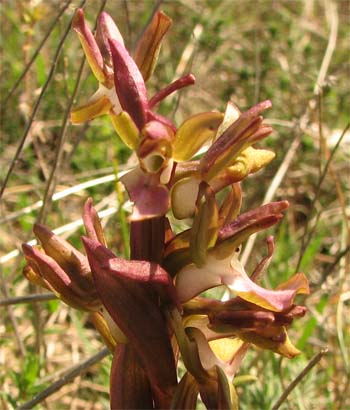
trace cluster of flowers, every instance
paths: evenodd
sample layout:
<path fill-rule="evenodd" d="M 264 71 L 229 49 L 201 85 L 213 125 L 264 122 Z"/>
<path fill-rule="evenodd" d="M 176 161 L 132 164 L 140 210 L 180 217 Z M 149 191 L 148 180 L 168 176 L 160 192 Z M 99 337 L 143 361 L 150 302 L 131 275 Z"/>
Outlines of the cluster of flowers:
<path fill-rule="evenodd" d="M 198 395 L 209 409 L 235 408 L 236 398 L 232 380 L 251 343 L 290 358 L 299 353 L 289 340 L 286 329 L 295 318 L 304 316 L 305 308 L 294 304 L 296 294 L 309 292 L 308 281 L 302 273 L 298 273 L 274 290 L 265 289 L 258 284 L 273 255 L 274 243 L 272 236 L 267 239 L 267 254 L 249 277 L 239 260 L 240 245 L 252 234 L 266 229 L 279 222 L 289 204 L 285 201 L 274 202 L 240 214 L 242 198 L 240 181 L 268 164 L 275 157 L 272 152 L 251 146 L 271 134 L 271 127 L 263 123 L 262 112 L 271 106 L 270 101 L 263 101 L 242 114 L 231 102 L 224 113 L 206 112 L 189 117 L 178 128 L 168 119 L 156 113 L 155 108 L 166 96 L 195 82 L 192 75 L 181 77 L 148 100 L 145 84 L 153 71 L 163 37 L 171 25 L 171 20 L 162 12 L 156 13 L 141 38 L 132 57 L 126 49 L 118 29 L 108 13 L 100 14 L 95 36 L 86 24 L 83 11 L 78 9 L 72 26 L 79 37 L 89 64 L 99 83 L 99 89 L 86 104 L 74 110 L 71 115 L 72 123 L 82 123 L 103 114 L 108 114 L 119 136 L 127 146 L 136 152 L 139 163 L 121 178 L 133 204 L 130 226 L 131 260 L 116 257 L 108 248 L 98 216 L 90 198 L 85 204 L 83 218 L 87 236 L 82 238 L 86 256 L 42 225 L 36 224 L 33 229 L 42 247 L 22 246 L 27 263 L 23 273 L 29 280 L 50 290 L 71 307 L 91 312 L 93 322 L 113 354 L 110 388 L 111 409 L 161 408 L 195 409 Z M 225 302 L 200 296 L 205 290 L 224 285 L 233 297 Z M 169 211 L 178 219 L 186 219 L 192 227 L 175 235 L 167 216 Z M 178 382 L 177 371 L 180 354 L 186 371 Z M 203 156 L 195 155 L 204 147 L 208 147 Z"/>

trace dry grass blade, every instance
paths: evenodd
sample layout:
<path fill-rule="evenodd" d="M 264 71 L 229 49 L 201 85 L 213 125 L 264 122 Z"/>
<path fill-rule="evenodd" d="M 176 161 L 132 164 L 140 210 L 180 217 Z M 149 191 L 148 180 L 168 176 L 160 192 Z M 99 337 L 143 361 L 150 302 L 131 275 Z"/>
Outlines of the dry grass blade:
<path fill-rule="evenodd" d="M 47 89 L 54 74 L 60 54 L 66 39 L 71 30 L 72 17 L 63 34 L 61 38 L 52 61 L 51 67 L 49 73 L 38 98 L 36 102 L 32 113 L 25 131 L 21 139 L 13 159 L 12 160 L 10 166 L 6 175 L 2 186 L 0 190 L 0 199 L 1 199 L 6 187 L 10 177 L 18 160 L 30 131 L 40 105 L 44 95 Z M 84 0 L 80 3 L 79 7 L 81 7 L 85 4 L 86 0 Z"/>
<path fill-rule="evenodd" d="M 2 104 L 1 111 L 1 119 L 4 114 L 6 109 L 6 105 L 8 101 L 16 90 L 26 75 L 32 65 L 36 59 L 47 40 L 54 29 L 57 23 L 60 19 L 69 6 L 72 0 L 68 0 L 64 6 L 61 9 L 53 21 L 48 30 L 42 39 L 36 50 L 34 52 L 30 60 L 17 80 L 4 99 L 1 103 Z"/>
<path fill-rule="evenodd" d="M 16 297 L 12 297 L 5 299 L 0 299 L 0 307 L 3 306 L 16 305 L 22 303 L 41 302 L 57 299 L 56 295 L 52 293 L 46 293 L 44 294 L 35 294 L 23 296 Z"/>

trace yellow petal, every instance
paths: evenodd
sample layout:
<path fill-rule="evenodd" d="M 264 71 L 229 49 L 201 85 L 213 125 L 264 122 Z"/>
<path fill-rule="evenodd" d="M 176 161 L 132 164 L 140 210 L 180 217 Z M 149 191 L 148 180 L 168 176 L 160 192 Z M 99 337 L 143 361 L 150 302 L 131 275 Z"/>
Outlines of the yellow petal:
<path fill-rule="evenodd" d="M 157 61 L 162 39 L 172 24 L 172 20 L 166 15 L 160 11 L 154 14 L 154 16 L 142 36 L 137 46 L 134 59 L 141 72 L 145 82 L 152 74 Z"/>
<path fill-rule="evenodd" d="M 229 362 L 236 353 L 242 346 L 244 342 L 237 338 L 233 339 L 234 338 L 221 338 L 223 339 L 218 339 L 210 341 L 209 344 L 214 353 L 218 358 L 224 362 Z"/>
<path fill-rule="evenodd" d="M 120 113 L 116 114 L 111 110 L 110 116 L 113 125 L 115 129 L 119 136 L 122 140 L 129 148 L 134 149 L 138 148 L 139 142 L 139 130 L 130 116 L 125 110 Z"/>
<path fill-rule="evenodd" d="M 175 183 L 171 192 L 171 198 L 172 208 L 174 215 L 177 219 L 184 219 L 192 216 L 195 211 L 195 206 L 199 188 L 200 180 L 194 176 L 184 178 Z"/>
<path fill-rule="evenodd" d="M 75 109 L 71 113 L 71 122 L 74 124 L 79 124 L 84 122 L 89 121 L 97 117 L 107 113 L 112 109 L 112 105 L 108 97 L 104 95 L 89 102 L 86 104 Z"/>
<path fill-rule="evenodd" d="M 219 225 L 219 219 L 217 203 L 215 198 L 215 194 L 209 186 L 204 187 L 201 183 L 199 197 L 196 204 L 196 210 L 191 231 L 190 244 L 190 249 L 192 260 L 198 267 L 203 266 L 206 260 L 207 249 L 215 245 L 217 237 Z"/>
<path fill-rule="evenodd" d="M 175 161 L 186 161 L 193 157 L 205 142 L 215 137 L 217 130 L 223 119 L 223 114 L 216 112 L 206 112 L 191 117 L 181 124 L 176 133 L 173 145 L 173 157 Z"/>

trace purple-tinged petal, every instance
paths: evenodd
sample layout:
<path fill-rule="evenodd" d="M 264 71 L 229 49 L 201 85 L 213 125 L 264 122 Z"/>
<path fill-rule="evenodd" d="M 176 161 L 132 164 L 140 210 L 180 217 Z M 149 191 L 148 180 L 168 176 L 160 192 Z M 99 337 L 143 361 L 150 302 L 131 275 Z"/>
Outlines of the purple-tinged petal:
<path fill-rule="evenodd" d="M 122 44 L 115 40 L 109 40 L 112 55 L 114 70 L 115 87 L 121 106 L 125 112 L 127 111 L 139 129 L 141 130 L 146 122 L 146 113 L 148 109 L 148 103 L 145 84 L 141 74 L 136 64 Z"/>
<path fill-rule="evenodd" d="M 101 266 L 112 274 L 133 281 L 146 284 L 155 288 L 163 299 L 168 303 L 175 305 L 181 311 L 182 309 L 178 299 L 175 287 L 171 278 L 167 272 L 158 264 L 153 262 L 134 260 L 129 261 L 118 257 L 113 258 L 108 260 L 107 264 Z"/>
<path fill-rule="evenodd" d="M 237 247 L 252 234 L 268 228 L 279 222 L 283 216 L 281 212 L 288 208 L 289 204 L 288 201 L 279 201 L 270 203 L 257 208 L 242 214 L 229 224 L 222 227 L 219 231 L 217 243 L 215 247 L 215 251 L 217 258 L 222 259 L 228 257 L 234 250 Z"/>
<path fill-rule="evenodd" d="M 262 349 L 266 349 L 271 350 L 284 356 L 288 358 L 293 358 L 301 353 L 290 341 L 286 331 L 284 327 L 280 328 L 270 328 L 269 334 L 266 330 L 262 330 L 260 333 L 256 331 L 252 332 L 242 333 L 239 337 L 243 340 L 250 343 L 254 344 Z"/>
<path fill-rule="evenodd" d="M 166 97 L 179 90 L 190 85 L 193 85 L 195 82 L 195 77 L 191 74 L 186 75 L 180 78 L 161 90 L 154 96 L 150 99 L 149 104 L 150 109 L 152 109 L 158 104 L 166 98 Z"/>
<path fill-rule="evenodd" d="M 115 255 L 97 242 L 86 238 L 82 238 L 93 274 L 97 290 L 104 305 L 113 319 L 126 336 L 137 353 L 151 382 L 152 389 L 159 391 L 164 398 L 169 400 L 177 383 L 176 379 L 175 362 L 166 323 L 153 292 L 146 283 L 140 283 L 135 280 L 127 279 L 115 271 L 111 271 L 105 267 L 109 260 L 114 259 Z"/>
<path fill-rule="evenodd" d="M 101 303 L 92 284 L 87 280 L 83 289 L 82 284 L 84 283 L 82 280 L 77 283 L 74 279 L 70 277 L 54 259 L 42 252 L 24 243 L 22 247 L 24 254 L 29 266 L 33 269 L 34 272 L 42 277 L 46 284 L 48 284 L 50 290 L 54 292 L 56 296 L 72 307 L 90 311 L 95 311 L 100 307 Z"/>
<path fill-rule="evenodd" d="M 159 114 L 149 110 L 147 112 L 147 122 L 154 121 L 155 121 L 159 122 L 168 127 L 175 133 L 176 132 L 176 128 L 174 124 L 167 118 Z"/>
<path fill-rule="evenodd" d="M 152 74 L 157 61 L 160 48 L 163 37 L 172 25 L 172 20 L 167 15 L 160 11 L 157 11 L 154 15 L 150 23 L 142 35 L 137 45 L 135 55 L 135 61 L 141 72 L 145 81 L 147 81 Z"/>
<path fill-rule="evenodd" d="M 274 237 L 273 236 L 269 236 L 266 241 L 267 243 L 268 252 L 267 256 L 262 259 L 259 263 L 250 277 L 251 281 L 258 282 L 259 280 L 266 271 L 272 259 L 275 247 L 274 241 Z"/>
<path fill-rule="evenodd" d="M 186 372 L 180 381 L 175 391 L 173 399 L 171 405 L 171 409 L 178 410 L 184 410 L 182 409 L 191 410 L 196 410 L 197 399 L 199 392 L 198 386 L 193 376 L 188 372 Z"/>
<path fill-rule="evenodd" d="M 271 106 L 270 100 L 265 102 L 258 104 L 243 114 L 231 125 L 226 129 L 222 135 L 218 138 L 201 159 L 200 164 L 200 168 L 202 176 L 207 181 L 211 179 L 222 170 L 226 167 L 231 165 L 240 152 L 258 140 L 268 135 L 272 130 L 269 126 L 262 125 L 262 117 L 258 114 Z"/>
<path fill-rule="evenodd" d="M 88 294 L 92 293 L 91 296 L 96 297 L 96 293 L 93 290 L 93 282 L 90 269 L 87 258 L 66 241 L 53 233 L 46 226 L 36 223 L 33 228 L 34 233 L 40 241 L 46 254 L 54 260 L 71 280 L 73 286 L 77 289 L 77 293 L 81 292 L 81 294 Z"/>
<path fill-rule="evenodd" d="M 133 213 L 131 217 L 131 221 L 135 221 L 147 219 L 165 215 L 170 206 L 170 198 L 168 190 L 165 186 L 160 184 L 158 175 L 144 173 L 140 168 L 135 168 L 135 169 L 122 176 L 120 180 L 125 186 L 128 192 L 131 201 L 134 202 L 134 206 Z"/>
<path fill-rule="evenodd" d="M 140 161 L 141 168 L 147 173 L 157 173 L 166 168 L 172 156 L 172 147 L 171 143 L 174 136 L 172 129 L 157 121 L 149 121 L 142 130 L 141 137 L 142 139 L 137 150 L 137 154 Z"/>
<path fill-rule="evenodd" d="M 99 16 L 97 22 L 96 41 L 99 47 L 105 63 L 112 67 L 112 60 L 111 51 L 109 43 L 109 39 L 113 39 L 124 45 L 123 38 L 119 31 L 119 30 L 111 16 L 107 12 L 102 12 Z"/>
<path fill-rule="evenodd" d="M 146 260 L 158 263 L 161 263 L 163 256 L 165 237 L 166 222 L 164 217 L 160 217 L 156 218 L 152 218 L 140 221 L 132 221 L 130 228 L 130 252 L 132 260 Z"/>
<path fill-rule="evenodd" d="M 221 226 L 229 225 L 232 221 L 236 219 L 239 214 L 241 208 L 242 202 L 242 192 L 241 188 L 240 183 L 233 183 L 229 192 L 224 199 L 220 208 L 219 213 L 219 217 L 221 221 Z"/>
<path fill-rule="evenodd" d="M 263 328 L 268 326 L 275 322 L 275 318 L 274 313 L 266 311 L 243 310 L 233 311 L 228 310 L 220 312 L 216 312 L 212 314 L 209 314 L 210 325 L 209 325 L 211 329 L 219 333 L 227 333 L 232 332 L 232 334 L 236 334 L 240 331 L 246 331 L 253 330 L 257 328 Z"/>
<path fill-rule="evenodd" d="M 88 198 L 84 205 L 83 216 L 83 220 L 86 231 L 89 238 L 101 243 L 102 245 L 107 246 L 101 223 L 96 210 L 93 206 L 92 198 Z"/>
<path fill-rule="evenodd" d="M 206 290 L 216 286 L 226 285 L 241 298 L 256 305 L 272 311 L 282 311 L 291 307 L 296 294 L 301 293 L 306 293 L 308 289 L 307 280 L 305 276 L 299 276 L 288 281 L 290 286 L 283 288 L 283 290 L 269 290 L 261 287 L 249 279 L 238 259 L 234 258 L 230 256 L 225 259 L 219 260 L 215 257 L 215 251 L 208 254 L 206 263 L 203 267 L 198 268 L 193 265 L 189 265 L 183 268 L 176 276 L 176 286 L 181 303 L 185 302 Z"/>
<path fill-rule="evenodd" d="M 289 287 L 286 286 L 283 290 L 269 290 L 261 287 L 252 281 L 245 272 L 243 267 L 238 260 L 227 261 L 221 268 L 221 277 L 222 283 L 226 285 L 241 298 L 251 303 L 269 310 L 279 312 L 287 309 L 291 307 L 296 294 L 303 293 L 307 293 L 308 289 L 308 281 L 304 275 L 296 277 L 296 275 L 288 281 L 292 285 Z"/>
<path fill-rule="evenodd" d="M 78 34 L 85 54 L 89 64 L 95 76 L 100 83 L 104 83 L 106 80 L 106 76 L 104 72 L 104 65 L 103 58 L 98 45 L 91 31 L 86 22 L 83 9 L 78 9 L 73 20 L 72 24 L 73 28 Z"/>
<path fill-rule="evenodd" d="M 111 370 L 110 381 L 110 405 L 112 410 L 137 409 L 152 409 L 154 408 L 151 388 L 146 374 L 139 362 L 138 356 L 130 344 L 118 344 L 114 352 Z"/>

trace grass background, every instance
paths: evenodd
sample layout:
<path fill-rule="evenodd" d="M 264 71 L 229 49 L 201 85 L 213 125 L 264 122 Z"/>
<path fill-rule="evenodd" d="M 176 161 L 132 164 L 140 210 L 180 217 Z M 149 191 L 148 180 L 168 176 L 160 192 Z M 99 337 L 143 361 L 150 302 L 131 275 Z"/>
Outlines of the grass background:
<path fill-rule="evenodd" d="M 117 23 L 129 49 L 133 47 L 155 8 L 159 6 L 173 19 L 174 24 L 163 45 L 155 73 L 148 83 L 149 96 L 180 75 L 191 72 L 197 77 L 196 85 L 183 91 L 175 98 L 169 98 L 160 106 L 160 112 L 172 118 L 178 125 L 189 115 L 214 109 L 223 110 L 229 98 L 243 110 L 264 99 L 272 99 L 273 107 L 266 115 L 276 131 L 262 144 L 276 151 L 276 160 L 263 171 L 244 182 L 244 210 L 257 206 L 267 199 L 286 199 L 292 204 L 282 223 L 273 232 L 278 247 L 266 279 L 266 285 L 275 286 L 298 270 L 306 272 L 313 292 L 305 301 L 309 313 L 294 324 L 289 333 L 292 340 L 304 353 L 292 361 L 252 348 L 238 375 L 250 376 L 238 387 L 241 409 L 270 409 L 287 386 L 318 352 L 328 347 L 328 351 L 280 407 L 286 410 L 332 409 L 343 410 L 350 408 L 350 400 L 347 394 L 350 379 L 349 334 L 350 269 L 349 252 L 349 172 L 350 142 L 349 129 L 349 17 L 349 1 L 249 1 L 227 0 L 142 2 L 109 0 L 103 5 Z M 78 1 L 1 1 L 1 103 L 0 182 L 7 185 L 0 204 L 1 319 L 0 326 L 0 406 L 4 409 L 16 408 L 63 376 L 67 370 L 101 349 L 103 345 L 85 314 L 73 310 L 56 300 L 9 304 L 8 298 L 39 293 L 22 277 L 23 257 L 16 252 L 22 243 L 32 239 L 32 224 L 39 219 L 52 228 L 64 227 L 62 235 L 81 249 L 79 238 L 83 231 L 79 223 L 83 202 L 92 195 L 97 208 L 111 213 L 104 220 L 109 246 L 122 256 L 127 250 L 120 206 L 125 202 L 124 192 L 110 179 L 86 188 L 80 186 L 123 169 L 132 154 L 117 138 L 108 118 L 100 118 L 84 126 L 71 126 L 64 120 L 71 103 L 83 103 L 96 90 L 96 82 L 85 63 L 79 78 L 83 55 L 77 36 L 68 28 Z M 35 409 L 107 409 L 110 358 L 106 357 L 38 405 Z M 265 253 L 265 233 L 258 236 L 253 247 L 243 252 L 249 271 Z M 92 28 L 103 1 L 86 0 L 85 13 Z M 58 200 L 50 201 L 52 194 L 75 186 L 75 192 Z M 48 32 L 48 37 L 24 77 L 18 82 Z"/>

